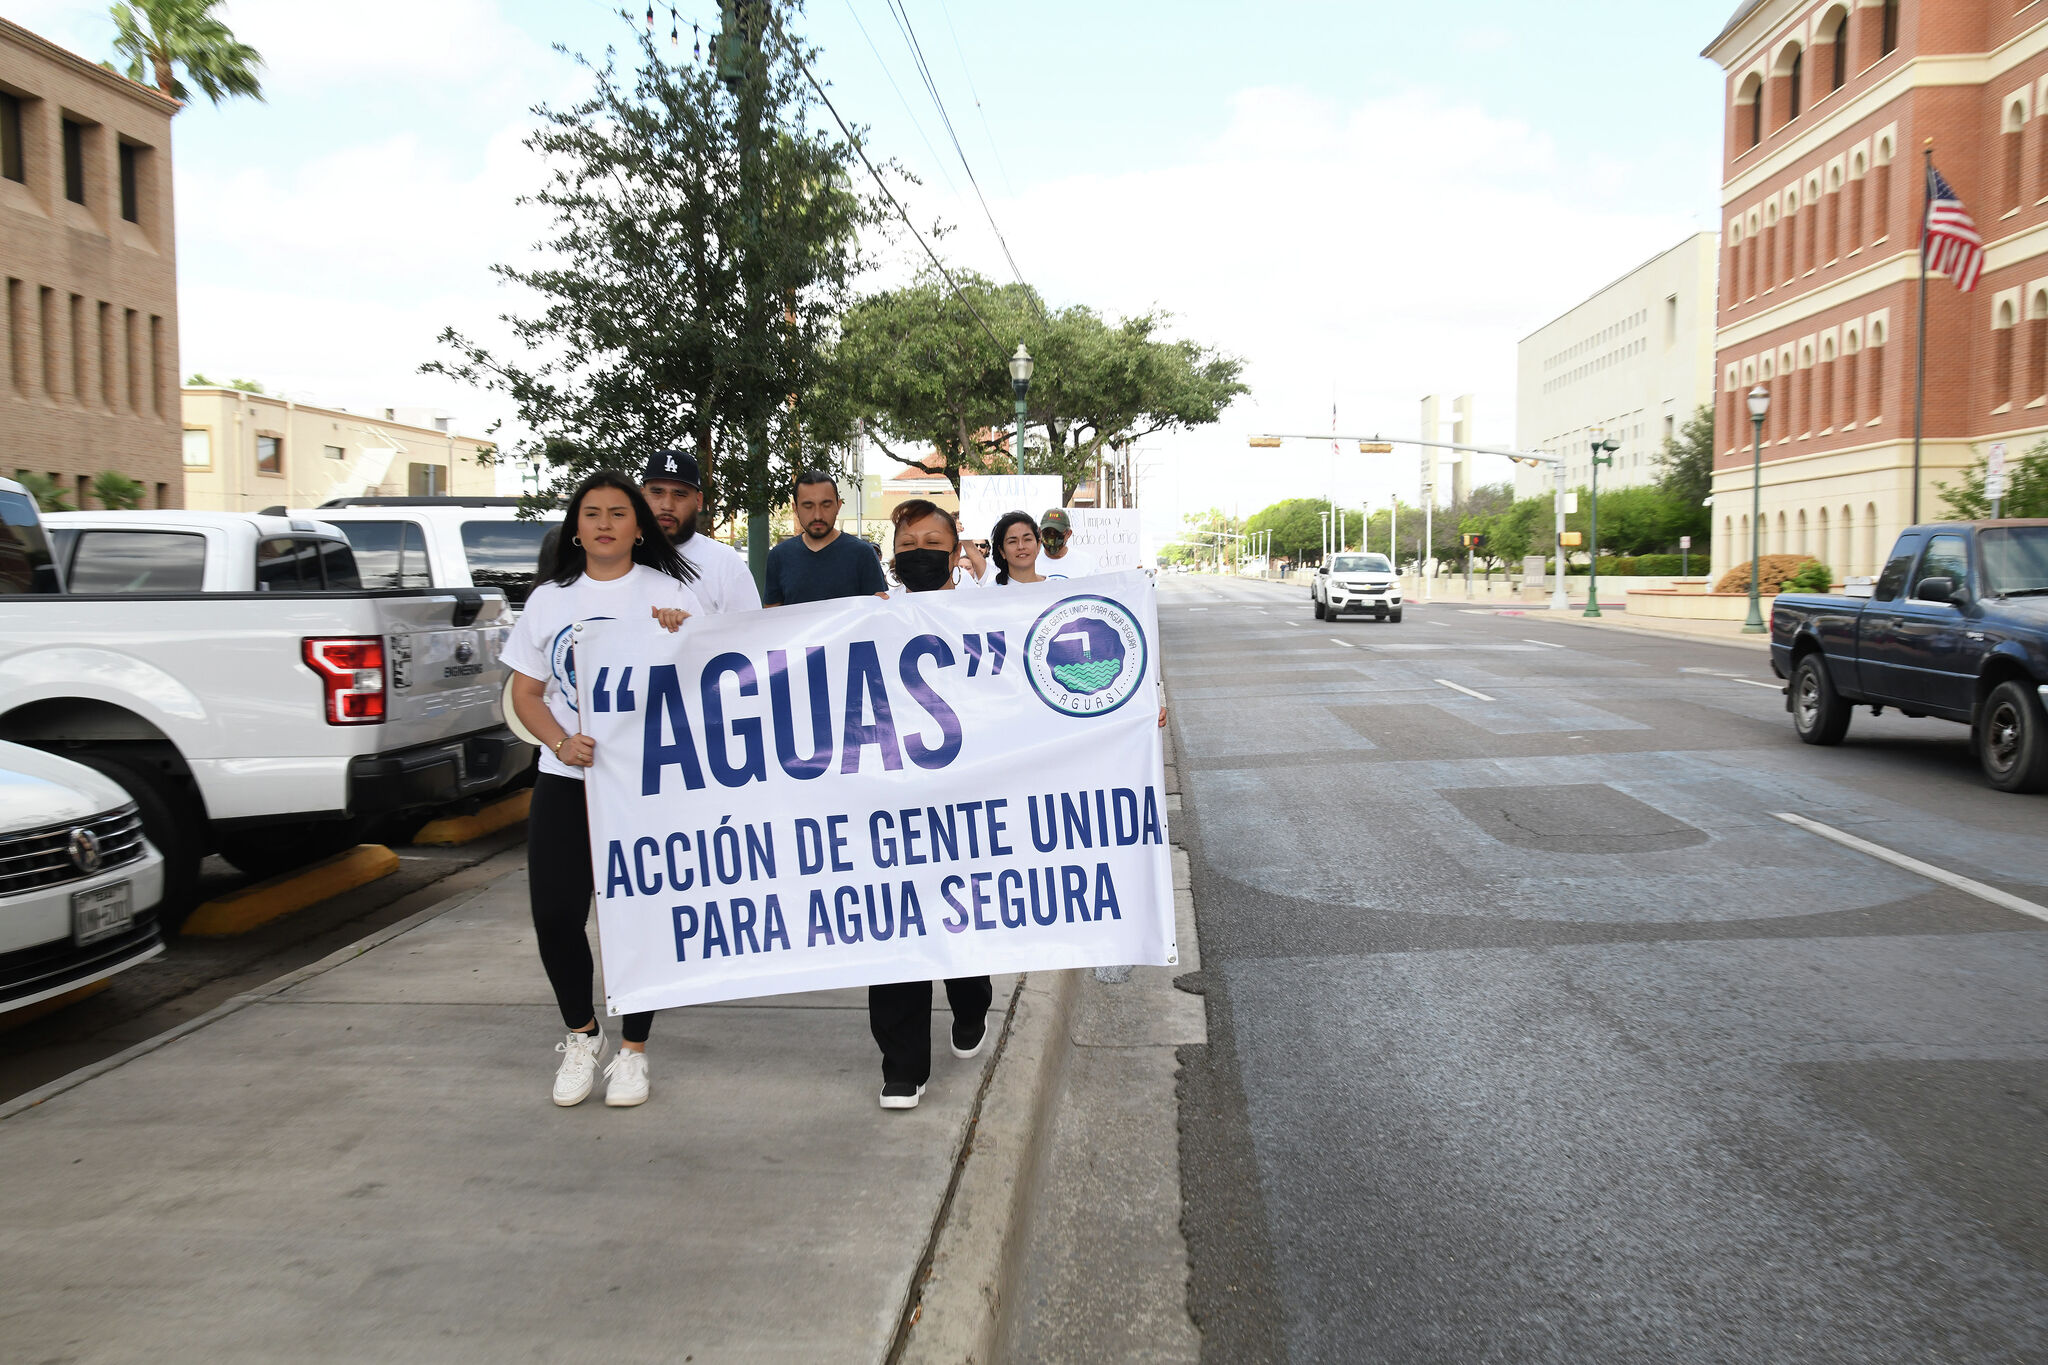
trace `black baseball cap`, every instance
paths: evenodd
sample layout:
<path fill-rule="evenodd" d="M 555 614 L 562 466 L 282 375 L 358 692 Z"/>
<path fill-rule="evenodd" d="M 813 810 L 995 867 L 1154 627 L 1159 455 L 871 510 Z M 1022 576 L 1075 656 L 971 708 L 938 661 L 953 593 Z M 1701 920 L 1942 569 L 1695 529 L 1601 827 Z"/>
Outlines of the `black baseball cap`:
<path fill-rule="evenodd" d="M 681 450 L 666 449 L 655 451 L 650 455 L 642 477 L 643 485 L 659 480 L 685 483 L 691 487 L 701 489 L 701 475 L 697 458 L 692 454 Z"/>

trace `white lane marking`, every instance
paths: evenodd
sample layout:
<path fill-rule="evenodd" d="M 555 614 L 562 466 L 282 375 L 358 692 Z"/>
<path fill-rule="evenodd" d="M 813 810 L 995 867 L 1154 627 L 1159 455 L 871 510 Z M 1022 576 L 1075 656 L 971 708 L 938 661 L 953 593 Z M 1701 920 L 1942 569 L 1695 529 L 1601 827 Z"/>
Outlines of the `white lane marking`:
<path fill-rule="evenodd" d="M 1332 643 L 1345 647 L 1355 647 L 1352 642 L 1333 637 L 1329 637 Z"/>
<path fill-rule="evenodd" d="M 1286 625 L 1298 627 L 1301 623 L 1291 620 L 1285 622 Z"/>
<path fill-rule="evenodd" d="M 1529 637 L 1522 637 L 1524 642 L 1539 645 L 1546 647 L 1563 649 L 1568 647 L 1556 643 L 1540 640 Z"/>
<path fill-rule="evenodd" d="M 1427 624 L 1448 628 L 1450 627 L 1450 623 L 1444 621 L 1430 620 Z"/>
<path fill-rule="evenodd" d="M 1495 701 L 1496 698 L 1444 679 L 1435 679 L 1434 681 L 1441 685 L 1479 700 L 1490 702 Z"/>
<path fill-rule="evenodd" d="M 1728 681 L 1766 688 L 1783 693 L 1783 684 L 1769 683 L 1745 678 L 1727 677 Z"/>
<path fill-rule="evenodd" d="M 1202 606 L 1191 606 L 1186 609 L 1191 612 L 1198 611 L 1206 611 L 1210 608 Z"/>
<path fill-rule="evenodd" d="M 2021 914 L 2048 921 L 2048 908 L 1977 881 L 1897 852 L 1797 814 L 1789 813 L 1774 813 L 1775 817 L 1821 837 L 1889 863 L 1936 882 Z"/>

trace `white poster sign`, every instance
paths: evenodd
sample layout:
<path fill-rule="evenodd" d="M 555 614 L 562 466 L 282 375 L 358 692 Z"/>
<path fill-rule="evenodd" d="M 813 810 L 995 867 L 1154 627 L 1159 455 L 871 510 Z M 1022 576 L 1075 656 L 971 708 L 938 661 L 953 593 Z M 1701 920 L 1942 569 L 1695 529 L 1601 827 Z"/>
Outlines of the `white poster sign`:
<path fill-rule="evenodd" d="M 1985 497 L 1995 500 L 2004 496 L 2007 467 L 2007 443 L 2000 442 L 1990 444 L 1985 482 Z"/>
<path fill-rule="evenodd" d="M 981 540 L 988 538 L 996 521 L 1010 511 L 1024 511 L 1036 521 L 1048 510 L 1062 505 L 1062 485 L 1058 475 L 962 475 L 960 496 L 960 527 L 962 535 L 968 539 Z"/>
<path fill-rule="evenodd" d="M 1140 530 L 1138 515 L 1135 509 L 1100 509 L 1078 508 L 1069 510 L 1074 525 L 1073 548 L 1091 558 L 1099 573 L 1108 573 L 1142 569 L 1143 563 L 1139 542 Z"/>
<path fill-rule="evenodd" d="M 751 996 L 923 979 L 1131 963 L 1177 963 L 1158 708 L 1155 592 L 1142 573 L 982 590 L 852 599 L 692 620 L 673 636 L 642 620 L 586 622 L 573 646 L 580 729 L 596 741 L 587 794 L 608 1011 L 615 1014 Z"/>

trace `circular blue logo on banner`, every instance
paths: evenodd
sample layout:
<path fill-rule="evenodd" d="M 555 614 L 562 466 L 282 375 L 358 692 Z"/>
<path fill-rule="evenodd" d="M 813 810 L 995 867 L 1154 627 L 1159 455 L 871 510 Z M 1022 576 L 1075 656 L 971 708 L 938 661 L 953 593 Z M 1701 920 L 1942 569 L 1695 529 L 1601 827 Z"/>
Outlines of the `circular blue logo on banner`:
<path fill-rule="evenodd" d="M 583 622 L 579 621 L 563 627 L 555 636 L 550 649 L 551 670 L 556 689 L 572 712 L 580 712 L 575 665 L 575 637 Z M 613 617 L 593 617 L 586 620 L 609 620 Z"/>
<path fill-rule="evenodd" d="M 1108 714 L 1129 699 L 1146 675 L 1147 643 L 1136 616 L 1120 603 L 1107 597 L 1088 595 L 1066 598 L 1043 613 L 1028 631 L 1025 643 L 1025 667 L 1035 692 L 1049 707 L 1062 714 L 1079 717 Z"/>

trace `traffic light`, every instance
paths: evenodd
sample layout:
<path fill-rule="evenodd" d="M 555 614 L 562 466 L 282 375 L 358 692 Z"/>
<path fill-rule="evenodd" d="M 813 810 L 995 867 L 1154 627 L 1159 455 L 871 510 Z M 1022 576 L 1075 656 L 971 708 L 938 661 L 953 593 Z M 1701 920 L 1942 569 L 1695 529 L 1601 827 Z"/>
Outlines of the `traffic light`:
<path fill-rule="evenodd" d="M 1279 448 L 1282 444 L 1282 439 L 1277 436 L 1256 436 L 1249 437 L 1249 445 L 1254 448 Z"/>
<path fill-rule="evenodd" d="M 1582 537 L 1580 532 L 1572 531 L 1567 531 L 1560 534 L 1560 544 L 1567 548 L 1579 548 L 1582 543 Z"/>
<path fill-rule="evenodd" d="M 1486 538 L 1485 533 L 1466 533 L 1463 537 L 1463 543 L 1468 548 L 1480 548 L 1484 546 Z"/>
<path fill-rule="evenodd" d="M 750 65 L 758 53 L 765 30 L 766 0 L 720 0 L 720 29 L 714 45 L 718 76 L 728 87 L 738 87 L 746 78 Z"/>
<path fill-rule="evenodd" d="M 1361 453 L 1374 454 L 1390 454 L 1393 450 L 1393 443 L 1377 441 L 1359 441 L 1359 449 Z"/>

